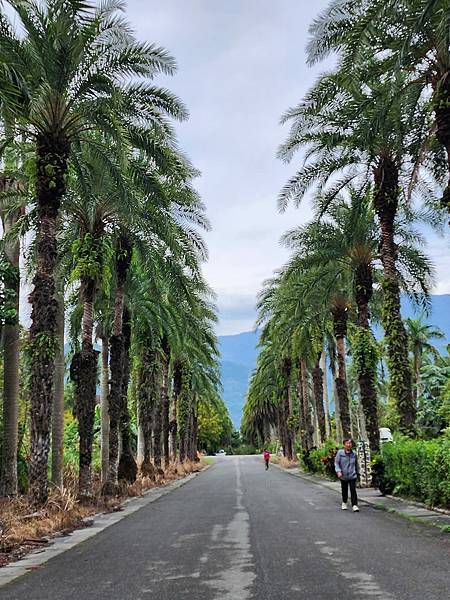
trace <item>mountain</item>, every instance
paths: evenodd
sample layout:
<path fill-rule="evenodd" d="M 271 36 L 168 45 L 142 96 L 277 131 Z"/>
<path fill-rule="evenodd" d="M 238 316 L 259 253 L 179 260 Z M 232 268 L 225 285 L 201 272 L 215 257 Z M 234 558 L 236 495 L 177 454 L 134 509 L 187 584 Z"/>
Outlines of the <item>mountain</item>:
<path fill-rule="evenodd" d="M 234 335 L 219 336 L 219 343 L 221 354 L 221 367 L 223 390 L 223 397 L 235 427 L 239 429 L 245 397 L 250 376 L 255 367 L 258 353 L 257 345 L 259 337 L 259 332 L 246 332 Z M 432 342 L 441 352 L 445 351 L 446 345 L 450 343 L 450 295 L 435 295 L 431 297 L 431 314 L 426 320 L 431 324 L 441 329 L 445 335 L 445 339 L 437 339 Z M 420 312 L 406 298 L 402 303 L 402 313 L 404 318 L 411 317 L 417 317 Z M 382 331 L 376 331 L 377 337 L 382 337 Z"/>
<path fill-rule="evenodd" d="M 259 336 L 259 332 L 246 332 L 235 335 L 219 336 L 219 346 L 221 354 L 221 370 L 223 389 L 223 397 L 230 413 L 231 418 L 236 429 L 239 429 L 243 406 L 250 376 L 253 370 L 256 366 L 256 361 L 258 353 L 257 346 Z"/>

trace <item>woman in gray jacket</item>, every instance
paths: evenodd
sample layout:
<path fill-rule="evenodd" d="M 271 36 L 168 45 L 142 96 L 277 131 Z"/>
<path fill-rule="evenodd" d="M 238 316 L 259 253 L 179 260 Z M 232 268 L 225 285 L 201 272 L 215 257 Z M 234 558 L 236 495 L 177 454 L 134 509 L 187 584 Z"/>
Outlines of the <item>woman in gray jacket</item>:
<path fill-rule="evenodd" d="M 354 512 L 359 512 L 356 485 L 357 479 L 359 475 L 358 470 L 358 463 L 356 453 L 352 450 L 353 443 L 351 439 L 344 439 L 344 449 L 340 449 L 337 453 L 335 459 L 335 470 L 337 475 L 341 482 L 342 498 L 342 510 L 347 510 L 348 492 L 348 488 L 350 487 L 351 500 L 352 506 Z"/>

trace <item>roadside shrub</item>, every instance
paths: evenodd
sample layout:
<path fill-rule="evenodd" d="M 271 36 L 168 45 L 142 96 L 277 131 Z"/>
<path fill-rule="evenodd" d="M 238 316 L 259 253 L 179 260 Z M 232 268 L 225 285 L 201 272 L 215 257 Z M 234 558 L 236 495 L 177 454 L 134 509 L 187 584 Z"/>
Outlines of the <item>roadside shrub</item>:
<path fill-rule="evenodd" d="M 308 471 L 320 474 L 330 478 L 336 478 L 334 464 L 334 460 L 338 449 L 333 441 L 327 441 L 325 445 L 321 448 L 314 448 L 310 450 L 307 456 L 303 456 L 303 464 Z"/>
<path fill-rule="evenodd" d="M 405 439 L 393 444 L 384 444 L 382 450 L 382 455 L 375 458 L 373 465 L 375 477 L 375 483 L 382 493 L 393 493 L 423 502 L 430 506 L 438 506 L 450 508 L 450 436 L 446 435 L 437 439 L 431 440 L 413 440 Z"/>

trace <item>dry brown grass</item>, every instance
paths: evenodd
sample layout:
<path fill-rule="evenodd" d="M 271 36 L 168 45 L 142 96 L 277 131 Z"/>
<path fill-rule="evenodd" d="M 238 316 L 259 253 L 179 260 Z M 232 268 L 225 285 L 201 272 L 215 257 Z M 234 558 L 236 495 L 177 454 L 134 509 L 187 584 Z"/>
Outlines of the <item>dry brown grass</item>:
<path fill-rule="evenodd" d="M 67 534 L 76 529 L 89 526 L 89 517 L 99 513 L 120 510 L 121 503 L 128 498 L 142 496 L 146 490 L 164 485 L 174 480 L 182 478 L 191 473 L 199 471 L 207 465 L 186 460 L 185 464 L 173 463 L 161 474 L 157 475 L 155 479 L 140 477 L 132 484 L 120 484 L 119 496 L 112 498 L 101 497 L 101 482 L 97 479 L 94 483 L 94 496 L 88 501 L 80 502 L 77 497 L 77 483 L 75 474 L 68 473 L 65 478 L 65 486 L 61 488 L 53 488 L 45 505 L 37 511 L 25 496 L 11 499 L 0 499 L 0 567 L 10 562 L 17 560 L 37 547 L 45 546 L 52 537 Z"/>
<path fill-rule="evenodd" d="M 276 458 L 278 458 L 277 463 L 282 467 L 287 469 L 296 468 L 300 465 L 297 461 L 292 461 L 283 456 L 279 457 Z"/>

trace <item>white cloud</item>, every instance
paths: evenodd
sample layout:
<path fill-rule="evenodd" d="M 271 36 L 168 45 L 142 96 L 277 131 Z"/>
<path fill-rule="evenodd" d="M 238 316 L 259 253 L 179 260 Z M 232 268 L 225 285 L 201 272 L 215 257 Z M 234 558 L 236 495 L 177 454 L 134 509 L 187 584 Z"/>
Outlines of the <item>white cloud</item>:
<path fill-rule="evenodd" d="M 204 273 L 217 294 L 221 320 L 219 330 L 235 333 L 252 327 L 254 318 L 236 319 L 222 309 L 224 297 L 234 298 L 237 307 L 243 295 L 249 295 L 253 306 L 263 281 L 287 259 L 287 252 L 277 244 L 281 235 L 287 229 L 307 219 L 311 215 L 307 205 L 300 211 L 290 210 L 284 215 L 278 215 L 276 201 L 278 192 L 295 167 L 282 164 L 275 156 L 277 148 L 287 133 L 279 124 L 280 115 L 290 106 L 298 102 L 318 72 L 305 67 L 304 50 L 309 22 L 328 1 L 322 0 L 313 4 L 305 2 L 258 0 L 215 2 L 204 0 L 174 0 L 164 3 L 153 0 L 128 0 L 128 13 L 139 36 L 165 46 L 177 59 L 179 70 L 175 77 L 164 79 L 164 84 L 177 93 L 189 107 L 190 121 L 179 126 L 180 143 L 203 174 L 196 184 L 207 206 L 214 230 L 206 236 L 211 258 L 204 268 Z"/>

